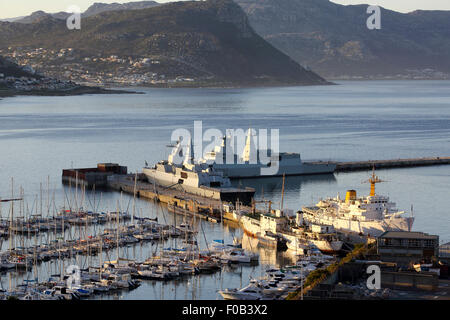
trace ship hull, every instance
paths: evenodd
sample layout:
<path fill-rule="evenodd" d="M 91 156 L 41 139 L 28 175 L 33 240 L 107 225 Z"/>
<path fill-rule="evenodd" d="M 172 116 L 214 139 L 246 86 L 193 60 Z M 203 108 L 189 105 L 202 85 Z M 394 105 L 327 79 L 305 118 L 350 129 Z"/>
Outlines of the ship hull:
<path fill-rule="evenodd" d="M 278 242 L 276 239 L 272 238 L 268 238 L 263 236 L 259 233 L 253 233 L 245 229 L 244 228 L 244 233 L 250 237 L 257 239 L 258 239 L 261 244 L 267 247 L 271 247 L 276 248 L 278 247 Z"/>
<path fill-rule="evenodd" d="M 307 253 L 307 247 L 298 243 L 294 242 L 287 242 L 287 246 L 288 250 L 290 250 L 298 255 L 306 255 Z"/>
<path fill-rule="evenodd" d="M 219 293 L 221 294 L 224 300 L 257 300 L 261 298 L 262 297 L 258 294 L 252 294 L 246 293 L 234 292 L 220 291 Z"/>
<path fill-rule="evenodd" d="M 414 219 L 410 217 L 406 218 L 385 219 L 378 221 L 356 221 L 336 218 L 328 220 L 326 216 L 318 217 L 308 217 L 304 216 L 305 222 L 328 225 L 332 225 L 337 231 L 352 232 L 377 237 L 386 231 L 408 231 L 411 229 Z"/>
<path fill-rule="evenodd" d="M 226 202 L 230 202 L 234 203 L 238 200 L 245 205 L 250 204 L 256 190 L 250 188 L 240 189 L 231 187 L 215 188 L 193 185 L 186 183 L 179 183 L 179 178 L 173 175 L 173 174 L 157 172 L 153 169 L 149 169 L 145 168 L 143 171 L 149 182 L 154 183 L 160 186 L 181 191 L 202 197 L 209 198 Z"/>
<path fill-rule="evenodd" d="M 271 247 L 275 247 L 275 249 L 278 245 L 278 241 L 277 238 L 273 237 L 266 236 L 264 231 L 261 230 L 260 223 L 258 220 L 245 216 L 243 216 L 240 221 L 243 229 L 244 233 L 253 238 L 255 238 L 259 240 L 259 242 L 265 246 Z"/>
<path fill-rule="evenodd" d="M 311 243 L 315 245 L 321 252 L 326 253 L 330 253 L 332 254 L 337 253 L 342 249 L 343 243 L 342 241 L 334 240 L 336 241 L 316 240 L 311 240 Z"/>
<path fill-rule="evenodd" d="M 214 164 L 214 170 L 221 172 L 226 176 L 233 179 L 242 178 L 254 178 L 258 177 L 285 176 L 311 175 L 318 174 L 329 174 L 334 172 L 337 164 L 324 162 L 323 163 L 317 162 L 319 163 L 299 163 L 295 165 L 285 165 L 281 164 L 277 172 L 272 174 L 266 173 L 262 169 L 267 167 L 265 165 L 259 164 Z"/>
<path fill-rule="evenodd" d="M 287 239 L 287 247 L 293 251 L 300 252 L 299 255 L 302 251 L 307 251 L 308 244 L 312 244 L 323 253 L 333 253 L 331 254 L 338 253 L 342 248 L 343 242 L 338 240 L 312 239 L 302 239 L 298 238 L 298 235 L 294 235 L 285 233 L 282 233 L 282 236 Z"/>

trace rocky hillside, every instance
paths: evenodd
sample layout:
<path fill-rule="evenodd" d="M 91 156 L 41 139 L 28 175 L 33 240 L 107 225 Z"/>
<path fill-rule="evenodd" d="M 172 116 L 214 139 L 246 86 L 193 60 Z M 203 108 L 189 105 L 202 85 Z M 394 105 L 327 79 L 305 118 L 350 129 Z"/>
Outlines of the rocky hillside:
<path fill-rule="evenodd" d="M 144 9 L 154 7 L 160 5 L 160 3 L 153 1 L 138 1 L 136 2 L 130 2 L 121 4 L 117 3 L 108 4 L 104 3 L 95 3 L 88 8 L 83 14 L 84 17 L 88 17 L 93 16 L 100 13 L 108 11 L 129 10 L 133 10 Z"/>
<path fill-rule="evenodd" d="M 307 65 L 325 77 L 337 78 L 354 77 L 377 78 L 393 77 L 426 78 L 450 78 L 450 12 L 442 11 L 417 11 L 405 14 L 383 9 L 381 11 L 381 30 L 369 30 L 366 26 L 366 21 L 369 16 L 366 12 L 368 5 L 343 6 L 326 0 L 235 0 L 248 15 L 251 26 L 270 43 L 299 62 Z"/>
<path fill-rule="evenodd" d="M 99 14 L 103 12 L 111 11 L 126 10 L 136 10 L 148 8 L 160 5 L 160 3 L 153 1 L 139 1 L 135 2 L 130 2 L 122 4 L 116 3 L 106 4 L 108 3 L 95 3 L 90 6 L 86 11 L 82 13 L 82 17 L 88 17 L 93 16 Z M 66 12 L 47 13 L 41 10 L 34 12 L 29 16 L 6 19 L 3 19 L 3 21 L 11 22 L 26 23 L 24 24 L 37 22 L 46 17 L 51 17 L 62 20 L 66 20 L 71 14 Z"/>
<path fill-rule="evenodd" d="M 83 19 L 81 30 L 68 31 L 65 22 L 51 17 L 44 18 L 35 23 L 25 24 L 4 22 L 0 24 L 0 50 L 17 55 L 29 51 L 24 58 L 25 62 L 37 66 L 39 70 L 45 71 L 52 70 L 56 76 L 66 77 L 71 76 L 76 82 L 78 76 L 119 77 L 129 79 L 131 70 L 135 72 L 133 76 L 148 74 L 160 81 L 164 79 L 187 78 L 203 85 L 305 85 L 323 84 L 327 82 L 312 71 L 305 69 L 285 54 L 275 48 L 254 32 L 241 8 L 231 0 L 210 0 L 199 2 L 176 2 L 140 10 L 112 11 Z"/>
<path fill-rule="evenodd" d="M 40 78 L 40 76 L 35 74 L 33 70 L 32 70 L 27 67 L 21 67 L 19 66 L 15 63 L 1 56 L 0 57 L 0 74 L 3 76 L 0 78 L 13 77 L 23 77 L 36 78 Z"/>

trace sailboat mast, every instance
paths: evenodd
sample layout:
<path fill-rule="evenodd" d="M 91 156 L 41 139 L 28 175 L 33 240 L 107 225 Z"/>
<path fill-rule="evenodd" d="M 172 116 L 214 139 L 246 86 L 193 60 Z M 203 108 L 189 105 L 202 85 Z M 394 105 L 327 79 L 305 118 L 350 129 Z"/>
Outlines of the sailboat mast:
<path fill-rule="evenodd" d="M 284 196 L 285 180 L 285 173 L 283 173 L 282 188 L 282 193 L 281 197 L 282 196 L 281 200 L 280 209 L 282 212 L 283 208 L 284 200 Z"/>
<path fill-rule="evenodd" d="M 100 259 L 99 263 L 100 261 L 99 270 L 99 280 L 103 279 L 102 278 L 102 273 L 103 259 L 103 255 L 102 257 L 103 253 L 102 250 L 103 244 L 102 239 L 103 239 L 101 235 L 100 236 Z"/>
<path fill-rule="evenodd" d="M 11 256 L 13 240 L 12 232 L 13 222 L 13 221 L 14 201 L 11 202 L 10 215 L 10 246 L 9 248 L 10 252 L 10 256 Z M 14 196 L 14 181 L 12 177 L 11 179 L 11 197 L 13 200 Z M 12 286 L 12 276 L 10 272 L 9 277 L 9 289 L 11 292 Z"/>
<path fill-rule="evenodd" d="M 49 216 L 50 212 L 50 176 L 48 176 L 47 179 L 47 217 Z"/>
<path fill-rule="evenodd" d="M 14 202 L 15 201 L 11 201 L 10 214 L 10 249 L 9 247 L 10 251 L 11 252 L 13 245 L 13 238 L 12 234 L 13 222 Z M 11 178 L 11 197 L 13 200 L 14 196 L 14 189 L 13 185 L 14 183 L 13 178 Z"/>
<path fill-rule="evenodd" d="M 137 171 L 135 174 L 134 186 L 133 199 L 133 213 L 131 219 L 131 224 L 134 224 L 135 207 L 136 198 L 137 188 Z"/>
<path fill-rule="evenodd" d="M 119 204 L 117 200 L 117 219 L 116 217 L 117 225 L 117 264 L 119 264 L 119 258 L 120 260 L 119 251 Z"/>

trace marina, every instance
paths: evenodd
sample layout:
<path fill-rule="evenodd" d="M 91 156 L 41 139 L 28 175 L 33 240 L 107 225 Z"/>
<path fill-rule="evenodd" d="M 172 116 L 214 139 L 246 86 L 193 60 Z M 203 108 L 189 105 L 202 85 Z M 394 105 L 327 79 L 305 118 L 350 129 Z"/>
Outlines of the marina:
<path fill-rule="evenodd" d="M 290 114 L 293 120 L 279 118 L 267 108 L 251 110 L 262 118 L 269 115 L 275 119 L 274 124 L 284 122 L 281 150 L 301 153 L 302 163 L 314 162 L 336 164 L 334 173 L 307 175 L 289 175 L 263 178 L 257 177 L 231 179 L 231 186 L 237 190 L 254 189 L 253 201 L 227 201 L 153 183 L 142 172 L 145 161 L 155 164 L 169 156 L 164 150 L 172 126 L 182 126 L 187 121 L 174 117 L 170 123 L 164 122 L 168 112 L 159 109 L 149 118 L 141 108 L 139 117 L 119 112 L 120 107 L 106 96 L 105 101 L 118 115 L 97 108 L 94 122 L 81 126 L 87 118 L 79 114 L 79 107 L 67 102 L 66 117 L 78 118 L 70 123 L 48 118 L 57 135 L 42 130 L 42 141 L 72 141 L 71 149 L 55 147 L 58 155 L 39 165 L 30 165 L 25 153 L 14 162 L 5 154 L 4 166 L 17 169 L 1 171 L 2 253 L 2 266 L 17 264 L 14 268 L 5 268 L 1 273 L 2 288 L 6 299 L 13 290 L 19 298 L 38 299 L 47 290 L 62 299 L 224 299 L 220 292 L 232 294 L 250 285 L 259 284 L 269 299 L 285 298 L 311 281 L 294 275 L 302 272 L 299 261 L 308 259 L 315 251 L 304 238 L 295 236 L 295 230 L 280 228 L 277 233 L 286 239 L 284 246 L 274 246 L 251 232 L 245 232 L 239 220 L 243 216 L 278 218 L 289 222 L 289 227 L 295 227 L 301 217 L 296 213 L 304 208 L 313 207 L 322 200 L 338 198 L 345 202 L 347 190 L 356 190 L 356 200 L 367 200 L 371 185 L 361 183 L 370 177 L 375 161 L 366 159 L 422 159 L 428 155 L 432 166 L 412 166 L 392 160 L 401 167 L 388 169 L 375 165 L 376 175 L 388 182 L 377 185 L 376 195 L 388 196 L 407 217 L 411 216 L 409 208 L 414 205 L 412 230 L 439 236 L 439 242 L 448 242 L 448 223 L 444 212 L 447 168 L 442 157 L 437 158 L 435 150 L 444 155 L 450 151 L 420 144 L 419 153 L 385 143 L 391 139 L 380 132 L 375 132 L 370 151 L 363 143 L 366 139 L 356 126 L 355 113 L 345 113 L 352 119 L 342 127 L 330 125 L 320 134 L 296 127 L 302 121 L 298 115 Z M 334 229 L 311 225 L 305 228 L 306 233 L 334 237 L 338 232 L 343 243 L 341 252 L 322 252 L 335 258 L 325 265 L 310 265 L 311 277 L 327 266 L 331 268 L 353 250 L 348 245 L 362 240 L 355 228 L 348 232 L 336 225 Z M 3 122 L 5 130 L 0 142 L 9 144 L 9 138 L 20 142 L 16 148 L 25 148 L 40 157 L 54 153 L 44 146 L 37 147 L 36 138 L 20 137 L 20 133 L 9 131 L 7 122 Z M 69 298 L 63 287 L 67 285 L 67 267 L 79 264 L 83 278 L 82 287 Z M 248 128 L 249 124 L 234 117 L 231 111 L 219 125 Z M 328 149 L 327 146 L 339 143 L 340 133 L 355 135 L 350 145 L 342 144 L 340 149 Z M 162 236 L 158 227 L 150 232 L 140 228 L 140 221 L 168 228 L 167 236 Z M 364 162 L 364 171 L 339 170 L 339 164 Z M 310 121 L 317 123 L 323 116 L 321 111 L 301 109 Z M 201 255 L 208 256 L 215 262 L 198 269 L 193 264 Z M 120 276 L 104 263 L 118 261 L 127 272 Z M 230 252 L 213 253 L 213 242 L 219 239 Z M 113 129 L 124 118 L 134 129 Z M 389 282 L 396 283 L 404 276 L 391 270 Z M 58 217 L 62 209 L 69 210 L 63 226 Z M 295 271 L 286 273 L 287 281 L 282 282 L 280 274 L 288 267 Z M 185 266 L 175 271 L 174 263 L 181 257 Z M 99 285 L 101 272 L 104 283 L 115 289 L 107 290 Z M 192 118 L 201 117 L 203 110 L 194 108 Z M 305 292 L 305 299 L 322 292 L 318 286 L 312 294 Z M 152 99 L 163 93 L 155 90 L 145 97 Z M 189 237 L 177 234 L 190 229 L 195 232 Z M 329 110 L 328 123 L 333 123 L 333 111 Z M 50 174 L 49 182 L 40 183 L 40 179 Z M 14 176 L 14 194 L 10 185 L 10 176 Z M 264 124 L 256 120 L 251 127 L 260 127 Z M 440 205 L 430 200 L 436 198 L 443 199 Z M 142 97 L 132 97 L 136 106 Z M 23 184 L 25 191 L 22 196 L 18 186 Z M 99 161 L 104 161 L 100 166 L 88 168 Z M 14 209 L 12 224 L 10 207 L 13 203 Z M 119 212 L 119 229 L 114 212 Z M 358 153 L 352 151 L 355 144 L 360 147 Z M 428 263 L 423 263 L 419 270 L 426 270 Z M 91 136 L 92 141 L 85 141 L 84 134 Z M 430 139 L 440 139 L 429 131 Z M 159 123 L 168 128 L 160 132 Z M 382 121 L 391 131 L 390 122 Z M 20 262 L 25 262 L 26 268 L 20 268 Z M 18 97 L 16 103 L 28 98 Z M 62 168 L 68 168 L 61 178 Z M 279 273 L 277 280 L 270 275 Z M 12 259 L 27 256 L 21 261 Z M 114 144 L 103 144 L 110 139 Z M 194 97 L 201 103 L 203 97 Z M 304 278 L 310 274 L 304 269 Z M 279 89 L 287 93 L 292 89 Z M 264 105 L 260 98 L 256 104 Z M 66 129 L 59 128 L 59 121 Z M 25 113 L 24 107 L 16 106 Z M 292 112 L 282 108 L 283 113 Z"/>
<path fill-rule="evenodd" d="M 185 218 L 181 226 L 157 224 L 156 219 L 142 218 L 121 211 L 104 213 L 66 210 L 61 210 L 56 217 L 41 219 L 34 217 L 27 220 L 19 220 L 2 223 L 3 233 L 35 234 L 45 231 L 57 233 L 65 232 L 69 225 L 82 226 L 86 228 L 91 225 L 117 222 L 116 228 L 103 229 L 103 234 L 63 242 L 55 240 L 52 245 L 12 248 L 1 254 L 1 270 L 8 272 L 22 270 L 31 271 L 34 265 L 53 259 L 75 258 L 79 255 L 89 257 L 100 253 L 102 262 L 102 252 L 117 248 L 117 259 L 96 267 L 87 267 L 83 276 L 84 282 L 75 288 L 65 286 L 63 267 L 60 271 L 60 280 L 24 286 L 5 292 L 3 297 L 13 296 L 26 300 L 76 299 L 120 289 L 132 290 L 140 286 L 140 280 L 172 280 L 184 275 L 194 275 L 216 272 L 225 264 L 259 262 L 259 254 L 248 252 L 240 245 L 225 245 L 223 241 L 216 240 L 208 246 L 206 237 L 207 250 L 200 251 L 197 237 L 200 230 L 194 230 L 186 217 L 203 219 L 213 223 L 223 223 L 227 220 L 238 224 L 247 236 L 257 239 L 260 245 L 279 251 L 294 251 L 294 265 L 278 269 L 266 270 L 266 276 L 251 280 L 248 285 L 240 289 L 226 289 L 218 292 L 225 299 L 237 300 L 274 299 L 286 298 L 292 293 L 302 291 L 308 274 L 319 268 L 326 268 L 344 252 L 350 252 L 356 243 L 371 245 L 379 235 L 389 230 L 411 231 L 414 219 L 405 220 L 405 225 L 392 221 L 392 216 L 376 227 L 374 222 L 382 212 L 394 216 L 399 213 L 391 213 L 395 205 L 386 198 L 375 193 L 375 184 L 383 181 L 376 176 L 374 166 L 371 177 L 366 181 L 370 183 L 370 195 L 366 198 L 357 199 L 356 191 L 349 189 L 343 202 L 338 198 L 330 200 L 347 206 L 356 205 L 359 210 L 366 210 L 358 227 L 352 227 L 350 223 L 338 224 L 338 215 L 334 213 L 324 220 L 324 213 L 318 213 L 319 208 L 334 208 L 331 201 L 329 205 L 322 201 L 315 207 L 305 207 L 296 213 L 286 209 L 271 209 L 272 201 L 258 201 L 269 207 L 256 209 L 256 200 L 251 199 L 251 207 L 242 203 L 237 198 L 217 199 L 212 195 L 200 194 L 194 189 L 188 192 L 158 184 L 154 175 L 142 174 L 127 175 L 126 168 L 115 164 L 98 164 L 97 169 L 81 169 L 63 170 L 63 182 L 71 184 L 75 175 L 75 188 L 85 190 L 86 184 L 78 182 L 79 172 L 84 181 L 90 172 L 91 181 L 99 181 L 95 176 L 96 171 L 106 178 L 106 183 L 102 183 L 101 187 L 122 192 L 132 192 L 134 199 L 141 197 L 166 204 L 166 211 Z M 163 243 L 170 239 L 184 238 L 184 247 L 164 248 L 158 256 L 154 255 L 141 262 L 125 259 L 124 265 L 120 265 L 119 247 L 132 245 L 144 241 L 157 241 Z M 206 182 L 214 173 L 202 170 Z M 119 220 L 125 221 L 132 220 L 131 224 L 120 226 Z M 354 223 L 359 214 L 348 218 Z M 21 199 L 10 199 L 11 203 Z M 180 150 L 176 150 L 171 154 L 177 154 Z M 154 179 L 149 185 L 149 177 Z M 283 192 L 285 181 L 283 174 Z M 361 227 L 366 224 L 372 227 Z"/>
<path fill-rule="evenodd" d="M 229 220 L 241 227 L 247 236 L 257 239 L 260 245 L 276 251 L 288 251 L 296 257 L 293 265 L 280 269 L 267 270 L 267 276 L 249 281 L 249 285 L 238 290 L 226 289 L 218 292 L 225 299 L 279 299 L 302 290 L 309 273 L 319 268 L 326 268 L 342 254 L 351 251 L 356 244 L 370 245 L 380 234 L 391 230 L 410 231 L 414 220 L 405 220 L 405 226 L 392 221 L 392 217 L 380 218 L 380 214 L 398 215 L 389 199 L 375 193 L 375 184 L 383 181 L 375 175 L 375 167 L 368 181 L 370 185 L 370 196 L 358 199 L 355 190 L 348 190 L 344 203 L 338 198 L 331 200 L 347 206 L 356 205 L 358 209 L 367 211 L 348 218 L 354 223 L 359 214 L 363 217 L 356 229 L 344 221 L 344 229 L 338 222 L 338 215 L 334 213 L 325 219 L 319 208 L 333 208 L 332 201 L 328 205 L 322 201 L 315 207 L 305 207 L 295 214 L 292 210 L 283 208 L 285 174 L 282 179 L 281 208 L 272 209 L 272 201 L 256 201 L 251 197 L 251 206 L 241 203 L 238 197 L 225 199 L 198 193 L 195 188 L 190 190 L 171 188 L 156 183 L 156 176 L 150 175 L 154 182 L 150 184 L 148 174 L 127 174 L 126 167 L 110 164 L 98 164 L 97 169 L 77 169 L 63 170 L 62 182 L 71 186 L 75 175 L 74 198 L 66 201 L 76 209 L 63 207 L 52 216 L 32 215 L 27 218 L 23 198 L 13 198 L 2 200 L 10 203 L 10 220 L 2 220 L 2 235 L 10 238 L 9 249 L 0 254 L 1 260 L 0 269 L 4 272 L 35 272 L 38 265 L 52 260 L 63 261 L 58 274 L 53 274 L 47 282 L 39 282 L 36 276 L 34 284 L 28 281 L 3 293 L 2 298 L 14 297 L 25 300 L 68 300 L 84 298 L 114 290 L 132 290 L 139 287 L 142 280 L 172 280 L 185 275 L 193 276 L 205 273 L 209 274 L 221 270 L 224 265 L 236 263 L 259 263 L 259 254 L 244 249 L 241 244 L 225 245 L 224 241 L 216 240 L 209 245 L 200 223 L 207 250 L 200 250 L 198 243 L 200 230 L 195 229 L 193 221 L 199 219 L 222 224 Z M 133 191 L 133 214 L 120 210 L 118 201 L 116 211 L 100 212 L 85 211 L 81 205 L 85 201 L 87 180 L 98 181 L 96 174 L 106 177 L 106 183 L 102 182 L 100 188 L 115 190 L 121 193 Z M 142 197 L 165 205 L 167 212 L 174 214 L 175 224 L 158 224 L 157 219 L 136 216 L 136 199 Z M 155 251 L 143 261 L 121 258 L 119 247 L 129 247 L 146 241 L 159 244 L 159 254 Z M 83 281 L 74 288 L 66 279 L 64 260 L 78 260 L 80 256 L 88 259 L 88 265 L 81 273 Z M 47 236 L 50 243 L 27 245 L 31 236 L 38 237 L 44 233 L 53 235 L 53 240 Z M 116 260 L 104 261 L 103 253 L 113 249 L 117 250 Z M 215 177 L 215 173 L 201 169 L 203 182 Z M 19 202 L 19 217 L 14 218 L 13 202 Z M 99 266 L 92 265 L 91 257 L 99 255 Z M 48 211 L 56 209 L 56 205 L 47 202 Z M 374 229 L 376 219 L 386 219 Z M 176 243 L 176 239 L 183 239 L 181 248 Z M 165 247 L 165 243 L 175 243 L 175 247 Z M 182 216 L 180 224 L 176 223 L 176 216 Z M 219 184 L 231 185 L 229 181 L 223 180 Z M 93 228 L 93 235 L 89 235 L 89 227 Z M 77 227 L 79 237 L 74 239 Z M 362 227 L 366 222 L 372 227 Z M 95 182 L 92 186 L 93 193 L 96 187 Z M 82 182 L 77 181 L 80 173 Z M 101 229 L 95 227 L 107 225 Z M 264 205 L 257 208 L 257 203 Z M 179 153 L 176 149 L 172 154 Z"/>

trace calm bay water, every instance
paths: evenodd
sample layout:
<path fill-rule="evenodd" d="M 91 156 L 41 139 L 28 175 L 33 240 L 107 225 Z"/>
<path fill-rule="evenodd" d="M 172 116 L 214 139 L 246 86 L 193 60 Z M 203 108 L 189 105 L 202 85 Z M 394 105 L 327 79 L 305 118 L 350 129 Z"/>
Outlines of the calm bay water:
<path fill-rule="evenodd" d="M 38 199 L 41 182 L 47 195 L 47 179 L 50 179 L 49 197 L 54 198 L 57 206 L 62 205 L 66 195 L 74 191 L 62 187 L 60 177 L 62 168 L 79 167 L 93 167 L 99 162 L 116 162 L 126 166 L 133 172 L 141 169 L 145 161 L 153 163 L 167 157 L 171 133 L 176 128 L 192 129 L 194 120 L 202 120 L 204 129 L 211 128 L 225 129 L 230 128 L 280 128 L 280 151 L 300 152 L 304 160 L 360 160 L 405 158 L 450 155 L 450 81 L 362 81 L 358 82 L 341 82 L 339 86 L 244 89 L 158 89 L 138 88 L 145 94 L 133 95 L 94 95 L 71 97 L 17 97 L 0 100 L 0 197 L 5 198 L 11 195 L 11 177 L 14 177 L 15 193 L 23 186 L 30 211 L 39 212 Z M 377 193 L 389 195 L 399 208 L 409 212 L 410 206 L 414 205 L 415 224 L 413 229 L 439 235 L 442 241 L 450 242 L 450 166 L 381 170 L 376 173 L 388 182 L 377 185 Z M 108 298 L 140 299 L 214 299 L 221 288 L 240 286 L 247 283 L 250 276 L 258 277 L 267 266 L 291 262 L 288 253 L 276 253 L 259 247 L 255 241 L 244 238 L 244 245 L 253 250 L 260 250 L 262 260 L 259 266 L 238 266 L 224 272 L 165 283 L 146 281 L 135 291 L 122 293 Z M 368 177 L 368 171 L 308 177 L 288 177 L 286 181 L 285 206 L 296 210 L 313 203 L 322 197 L 344 195 L 346 189 L 356 189 L 359 194 L 368 194 L 369 185 L 361 183 Z M 258 194 L 279 204 L 281 197 L 281 179 L 274 178 L 266 180 L 247 180 L 234 183 L 256 187 Z M 98 206 L 100 210 L 114 210 L 118 199 L 123 209 L 130 208 L 130 196 L 104 192 L 101 202 L 94 205 L 93 194 L 87 195 L 85 206 L 89 209 Z M 229 241 L 242 235 L 241 231 L 232 227 L 202 222 L 207 241 L 224 238 Z M 159 217 L 161 221 L 173 221 L 173 215 L 145 200 L 138 200 L 137 207 L 142 216 Z M 130 257 L 144 258 L 159 249 L 149 244 L 122 249 L 121 254 Z M 56 272 L 58 266 L 49 264 L 40 268 Z M 43 213 L 47 213 L 47 202 L 52 202 L 44 196 Z M 2 216 L 7 217 L 9 205 L 3 205 Z M 2 285 L 8 286 L 8 276 L 2 275 Z M 199 235 L 200 246 L 205 247 L 203 236 Z M 8 248 L 7 240 L 2 246 L 2 251 Z"/>

